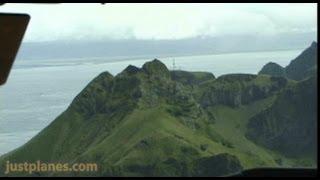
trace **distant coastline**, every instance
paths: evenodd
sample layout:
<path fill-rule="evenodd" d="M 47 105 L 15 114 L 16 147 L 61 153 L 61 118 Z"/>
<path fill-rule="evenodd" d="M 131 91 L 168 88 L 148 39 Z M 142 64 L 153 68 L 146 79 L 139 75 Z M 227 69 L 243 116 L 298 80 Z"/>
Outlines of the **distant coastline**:
<path fill-rule="evenodd" d="M 121 62 L 139 60 L 145 59 L 146 60 L 154 58 L 176 58 L 191 57 L 195 56 L 199 57 L 204 56 L 227 55 L 236 54 L 259 53 L 277 52 L 294 51 L 301 51 L 304 49 L 302 48 L 298 48 L 300 49 L 294 48 L 288 49 L 267 50 L 251 51 L 242 51 L 228 52 L 206 53 L 181 54 L 169 55 L 152 55 L 130 56 L 115 56 L 105 57 L 101 56 L 95 57 L 90 57 L 68 58 L 61 58 L 39 59 L 18 59 L 15 63 L 12 70 L 16 69 L 33 68 L 48 67 L 71 66 L 77 65 L 81 65 L 89 62 L 95 64 L 103 64 L 108 63 Z M 68 63 L 63 64 L 47 65 L 49 64 L 32 65 L 22 65 L 19 63 L 23 62 L 27 64 L 29 64 L 28 61 L 34 61 L 36 62 L 40 61 L 44 62 L 53 61 L 58 61 L 68 60 Z M 93 61 L 97 61 L 95 62 L 93 63 Z"/>

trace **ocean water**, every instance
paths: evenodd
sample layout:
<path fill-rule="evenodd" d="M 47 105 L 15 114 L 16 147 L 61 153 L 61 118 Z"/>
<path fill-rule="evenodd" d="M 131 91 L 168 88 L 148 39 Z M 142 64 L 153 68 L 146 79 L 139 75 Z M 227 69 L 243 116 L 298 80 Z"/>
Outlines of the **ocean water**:
<path fill-rule="evenodd" d="M 44 128 L 66 109 L 74 97 L 96 76 L 105 70 L 115 75 L 121 71 L 130 64 L 140 67 L 147 61 L 153 60 L 152 58 L 140 59 L 134 59 L 126 58 L 123 60 L 108 58 L 79 58 L 77 59 L 39 60 L 20 60 L 16 61 L 6 84 L 0 87 L 0 155 L 8 152 L 24 144 Z M 224 54 L 194 56 L 172 57 L 158 58 L 167 65 L 168 69 L 172 69 L 173 59 L 175 60 L 176 69 L 191 71 L 204 71 L 211 72 L 216 76 L 231 73 L 257 73 L 265 63 L 272 61 L 285 66 L 303 51 L 299 48 L 298 50 L 255 52 Z"/>

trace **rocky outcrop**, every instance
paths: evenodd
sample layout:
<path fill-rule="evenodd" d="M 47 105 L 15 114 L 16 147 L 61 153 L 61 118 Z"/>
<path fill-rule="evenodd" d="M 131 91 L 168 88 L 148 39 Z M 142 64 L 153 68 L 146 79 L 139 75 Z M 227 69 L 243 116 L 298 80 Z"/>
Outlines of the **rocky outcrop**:
<path fill-rule="evenodd" d="M 166 78 L 170 77 L 170 73 L 167 67 L 162 62 L 157 59 L 153 59 L 155 60 L 146 63 L 142 66 L 142 70 L 147 73 L 146 74 L 154 76 Z"/>
<path fill-rule="evenodd" d="M 42 162 L 96 162 L 99 166 L 99 171 L 92 174 L 84 172 L 71 172 L 72 176 L 92 175 L 99 176 L 221 176 L 230 175 L 248 167 L 247 159 L 251 166 L 274 165 L 270 159 L 274 155 L 270 151 L 278 151 L 280 155 L 285 154 L 293 157 L 304 158 L 315 154 L 316 146 L 315 142 L 316 94 L 315 79 L 298 82 L 289 80 L 283 77 L 261 75 L 239 74 L 224 75 L 216 79 L 211 73 L 200 72 L 170 71 L 163 63 L 156 59 L 146 63 L 140 68 L 131 65 L 115 76 L 105 72 L 96 77 L 77 95 L 68 108 L 47 127 L 25 145 L 12 152 L 0 157 L 0 176 L 4 176 L 2 171 L 7 160 L 14 160 L 18 162 L 34 162 L 38 160 Z M 254 102 L 261 103 L 259 107 L 255 108 L 253 113 L 248 105 Z M 53 174 L 44 173 L 45 176 L 66 175 L 55 171 Z M 231 136 L 239 136 L 241 145 Z M 220 109 L 217 105 L 229 106 Z M 40 174 L 35 173 L 27 175 L 36 176 Z M 248 149 L 242 143 L 249 144 Z M 241 118 L 236 117 L 241 112 Z M 249 148 L 256 148 L 257 152 Z M 223 128 L 227 128 L 225 133 Z M 225 114 L 228 118 L 224 119 Z"/>
<path fill-rule="evenodd" d="M 202 107 L 205 107 L 219 105 L 224 105 L 234 107 L 238 107 L 242 105 L 245 105 L 250 103 L 270 96 L 277 92 L 287 85 L 287 79 L 280 77 L 269 77 L 252 75 L 240 74 L 229 75 L 220 77 L 215 81 L 205 85 L 206 86 L 203 94 L 200 99 L 200 103 Z"/>
<path fill-rule="evenodd" d="M 70 110 L 74 110 L 82 115 L 87 119 L 91 117 L 96 114 L 109 114 L 118 111 L 118 112 L 127 113 L 133 109 L 137 105 L 137 101 L 141 96 L 141 92 L 139 86 L 141 82 L 136 76 L 130 76 L 129 74 L 125 76 L 119 76 L 113 77 L 110 73 L 106 72 L 101 74 L 88 84 L 76 97 L 73 101 L 70 106 Z M 123 101 L 119 101 L 120 97 L 126 99 Z M 129 72 L 132 73 L 132 71 Z"/>
<path fill-rule="evenodd" d="M 279 76 L 286 77 L 286 78 L 298 81 L 303 80 L 307 78 L 316 74 L 317 70 L 317 43 L 313 42 L 310 47 L 303 51 L 300 55 L 290 62 L 290 64 L 284 68 L 279 65 L 275 63 L 269 63 L 264 66 L 258 74 L 261 74 L 273 76 Z"/>
<path fill-rule="evenodd" d="M 297 81 L 305 79 L 316 73 L 317 63 L 317 43 L 315 42 L 313 42 L 310 47 L 309 47 L 301 53 L 298 57 L 291 61 L 289 65 L 286 67 L 285 68 L 285 72 L 286 76 L 290 79 L 297 80 Z"/>
<path fill-rule="evenodd" d="M 271 107 L 251 118 L 247 126 L 247 138 L 261 145 L 284 154 L 290 157 L 297 157 L 308 156 L 314 158 L 316 157 L 317 135 L 317 102 L 316 79 L 314 76 L 309 79 L 302 81 L 295 85 L 288 87 L 278 95 L 277 99 Z"/>
<path fill-rule="evenodd" d="M 124 73 L 127 75 L 133 75 L 138 73 L 142 71 L 141 69 L 135 66 L 131 65 L 130 65 L 124 69 L 121 74 L 125 74 Z"/>

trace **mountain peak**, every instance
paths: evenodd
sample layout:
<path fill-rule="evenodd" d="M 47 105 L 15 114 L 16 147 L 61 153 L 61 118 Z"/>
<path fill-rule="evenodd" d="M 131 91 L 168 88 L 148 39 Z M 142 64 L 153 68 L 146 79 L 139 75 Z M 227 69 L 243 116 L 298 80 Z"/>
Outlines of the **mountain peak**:
<path fill-rule="evenodd" d="M 143 71 L 144 71 L 149 75 L 163 76 L 168 77 L 170 76 L 170 73 L 168 69 L 165 64 L 160 61 L 161 60 L 155 59 L 154 60 L 147 62 L 142 66 Z"/>
<path fill-rule="evenodd" d="M 262 74 L 274 76 L 284 76 L 284 68 L 278 64 L 273 62 L 270 62 L 263 66 L 263 67 L 259 72 L 258 74 Z"/>
<path fill-rule="evenodd" d="M 287 78 L 290 79 L 298 81 L 303 80 L 307 78 L 316 74 L 317 64 L 317 42 L 313 41 L 309 47 L 307 48 L 299 55 L 294 59 L 285 67 L 283 67 L 275 63 L 270 62 L 264 66 L 263 67 L 258 74 L 264 74 L 274 76 L 282 76 Z"/>
<path fill-rule="evenodd" d="M 277 167 L 295 167 L 299 159 L 308 159 L 301 165 L 311 167 L 316 167 L 317 123 L 316 112 L 317 89 L 315 76 L 311 79 L 299 82 L 286 81 L 286 79 L 248 74 L 229 74 L 221 76 L 216 79 L 213 74 L 206 72 L 170 71 L 161 61 L 155 59 L 146 63 L 140 68 L 130 65 L 118 75 L 114 76 L 108 72 L 103 72 L 88 84 L 76 97 L 68 108 L 40 133 L 23 146 L 5 155 L 0 157 L 0 177 L 7 176 L 5 166 L 7 161 L 12 160 L 23 162 L 32 162 L 41 161 L 45 163 L 56 162 L 95 162 L 98 167 L 97 172 L 32 172 L 14 172 L 9 176 L 106 176 L 110 177 L 117 176 L 222 176 L 231 175 L 245 169 L 264 166 Z M 315 52 L 312 48 L 312 52 L 307 51 L 294 63 L 299 62 L 295 67 L 303 67 L 310 57 L 315 65 Z M 267 66 L 282 67 L 274 63 L 268 63 Z M 286 161 L 287 158 L 293 159 L 292 163 Z"/>
<path fill-rule="evenodd" d="M 317 42 L 315 41 L 313 41 L 311 45 L 311 47 L 316 48 L 317 48 Z"/>
<path fill-rule="evenodd" d="M 122 72 L 122 73 L 126 73 L 130 75 L 135 74 L 141 71 L 141 69 L 135 66 L 131 65 L 127 66 Z"/>
<path fill-rule="evenodd" d="M 291 79 L 299 81 L 316 74 L 317 60 L 317 44 L 314 40 L 314 42 L 312 42 L 311 46 L 304 50 L 300 55 L 290 62 L 290 63 L 286 68 L 286 74 L 289 79 Z"/>

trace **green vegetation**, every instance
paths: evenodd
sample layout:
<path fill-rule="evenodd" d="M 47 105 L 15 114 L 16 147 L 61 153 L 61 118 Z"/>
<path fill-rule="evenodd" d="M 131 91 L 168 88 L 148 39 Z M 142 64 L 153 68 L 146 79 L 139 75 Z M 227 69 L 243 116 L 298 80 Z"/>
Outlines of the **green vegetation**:
<path fill-rule="evenodd" d="M 263 74 L 273 76 L 277 76 L 284 77 L 285 75 L 285 69 L 281 66 L 276 63 L 270 62 L 268 63 L 263 67 L 259 73 L 259 74 Z"/>
<path fill-rule="evenodd" d="M 281 167 L 316 166 L 315 154 L 316 150 L 316 110 L 315 106 L 316 98 L 316 76 L 297 82 L 284 77 L 264 75 L 236 74 L 230 74 L 215 78 L 213 74 L 204 72 L 169 71 L 165 65 L 159 60 L 154 60 L 145 64 L 140 68 L 130 65 L 122 72 L 115 76 L 105 72 L 96 77 L 77 96 L 68 108 L 47 127 L 23 146 L 11 152 L 0 157 L 0 176 L 4 176 L 5 163 L 8 159 L 12 162 L 34 162 L 38 160 L 45 162 L 93 162 L 98 164 L 98 172 L 59 172 L 26 174 L 22 173 L 8 174 L 12 176 L 26 175 L 35 176 L 146 176 L 224 176 L 233 174 L 245 169 L 261 167 Z"/>
<path fill-rule="evenodd" d="M 289 157 L 299 157 L 303 156 L 313 158 L 311 159 L 316 159 L 317 149 L 316 141 L 317 127 L 317 113 L 316 101 L 317 97 L 316 84 L 316 79 L 314 76 L 306 80 L 300 82 L 294 86 L 289 86 L 279 93 L 276 101 L 270 107 L 254 116 L 249 120 L 247 137 L 260 144 L 272 149 L 276 150 Z"/>
<path fill-rule="evenodd" d="M 271 62 L 267 64 L 263 67 L 259 73 L 259 74 L 263 74 L 273 76 L 279 76 L 286 77 L 286 78 L 298 81 L 306 79 L 309 77 L 314 75 L 317 71 L 317 43 L 313 42 L 310 47 L 303 51 L 300 55 L 290 62 L 290 64 L 284 68 L 277 64 Z"/>

